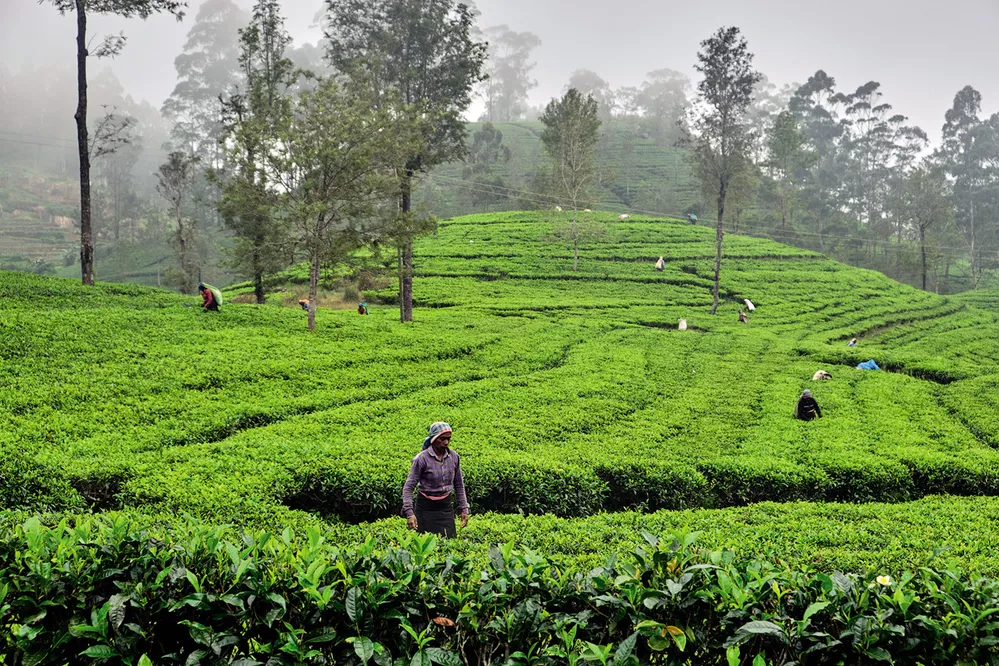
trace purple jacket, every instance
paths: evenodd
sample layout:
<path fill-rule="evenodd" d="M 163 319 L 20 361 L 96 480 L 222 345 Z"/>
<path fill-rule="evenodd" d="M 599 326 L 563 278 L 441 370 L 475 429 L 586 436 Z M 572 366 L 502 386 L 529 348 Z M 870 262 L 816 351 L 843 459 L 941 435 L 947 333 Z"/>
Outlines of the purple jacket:
<path fill-rule="evenodd" d="M 414 491 L 419 485 L 419 492 L 427 496 L 438 497 L 455 493 L 459 513 L 467 513 L 469 509 L 460 464 L 460 457 L 456 451 L 448 449 L 443 458 L 438 458 L 432 446 L 414 457 L 411 470 L 403 488 L 403 512 L 407 517 L 415 515 L 413 507 Z"/>

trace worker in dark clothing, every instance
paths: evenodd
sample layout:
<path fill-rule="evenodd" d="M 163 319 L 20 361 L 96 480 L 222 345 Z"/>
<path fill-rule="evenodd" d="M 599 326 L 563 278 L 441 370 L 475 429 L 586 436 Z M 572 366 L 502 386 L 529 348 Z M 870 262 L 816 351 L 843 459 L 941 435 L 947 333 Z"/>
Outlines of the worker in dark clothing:
<path fill-rule="evenodd" d="M 302 310 L 306 312 L 308 312 L 310 307 L 310 304 L 308 300 L 299 300 L 298 303 Z"/>
<path fill-rule="evenodd" d="M 795 417 L 801 420 L 809 421 L 817 418 L 821 418 L 821 411 L 817 402 L 814 398 L 810 390 L 804 390 L 799 398 L 794 411 Z"/>
<path fill-rule="evenodd" d="M 698 220 L 698 219 L 697 215 L 693 213 L 689 213 L 688 215 L 688 219 L 689 223 L 693 225 L 697 224 Z"/>
<path fill-rule="evenodd" d="M 740 307 L 739 312 L 739 319 L 741 323 L 749 324 L 749 318 L 748 316 Z"/>
<path fill-rule="evenodd" d="M 203 283 L 199 283 L 198 288 L 203 298 L 203 308 L 206 310 L 215 311 L 219 311 L 219 305 L 211 289 Z"/>
<path fill-rule="evenodd" d="M 362 302 L 358 304 L 358 314 L 361 315 L 368 315 L 368 310 L 366 302 Z"/>

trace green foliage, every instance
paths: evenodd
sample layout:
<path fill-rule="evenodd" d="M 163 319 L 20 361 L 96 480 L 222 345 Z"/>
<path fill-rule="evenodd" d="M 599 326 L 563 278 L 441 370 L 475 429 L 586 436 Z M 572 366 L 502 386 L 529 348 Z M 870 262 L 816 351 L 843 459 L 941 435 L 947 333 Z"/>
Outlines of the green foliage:
<path fill-rule="evenodd" d="M 876 569 L 859 575 L 794 569 L 765 558 L 739 562 L 730 550 L 699 551 L 694 534 L 663 540 L 646 531 L 643 544 L 627 557 L 612 556 L 591 571 L 556 568 L 542 556 L 507 545 L 490 547 L 484 563 L 438 552 L 436 537 L 409 536 L 397 545 L 379 549 L 371 539 L 354 546 L 338 547 L 313 528 L 299 536 L 289 527 L 279 534 L 236 531 L 193 523 L 163 528 L 116 518 L 84 518 L 46 526 L 31 518 L 0 527 L 0 617 L 11 630 L 3 635 L 3 653 L 24 663 L 53 664 L 72 662 L 83 656 L 131 664 L 252 663 L 442 664 L 489 663 L 502 653 L 513 664 L 556 664 L 590 662 L 618 666 L 652 663 L 806 664 L 895 662 L 933 664 L 976 664 L 993 662 L 996 625 L 990 619 L 999 604 L 999 582 L 926 568 L 892 575 Z"/>
<path fill-rule="evenodd" d="M 7 506 L 52 509 L 87 503 L 97 508 L 142 507 L 258 524 L 323 517 L 360 521 L 397 514 L 401 483 L 429 423 L 444 418 L 454 426 L 474 510 L 580 517 L 604 510 L 713 508 L 765 501 L 906 501 L 932 494 L 990 495 L 999 492 L 993 368 L 999 353 L 995 315 L 895 283 L 880 274 L 846 267 L 809 252 L 754 238 L 730 237 L 719 317 L 709 317 L 714 231 L 674 221 L 585 213 L 608 230 L 602 241 L 583 250 L 578 271 L 570 271 L 568 253 L 542 241 L 568 216 L 512 213 L 453 219 L 417 246 L 418 305 L 426 306 L 417 325 L 400 329 L 383 308 L 362 319 L 352 312 L 319 311 L 316 337 L 303 337 L 301 310 L 229 305 L 222 317 L 200 312 L 197 301 L 150 289 L 108 284 L 89 292 L 64 281 L 11 273 L 0 277 L 0 443 L 36 468 L 39 490 L 7 501 Z M 793 401 L 806 385 L 814 390 L 826 418 L 805 425 L 792 418 Z M 736 311 L 746 296 L 759 305 L 748 327 L 737 324 Z M 852 368 L 872 357 L 887 371 L 873 374 Z M 817 368 L 832 372 L 833 382 L 808 382 Z M 373 303 L 395 301 L 392 288 L 377 292 Z M 651 267 L 660 254 L 667 259 L 663 273 Z M 681 317 L 692 330 L 674 330 Z"/>
<path fill-rule="evenodd" d="M 589 202 L 596 180 L 596 150 L 599 137 L 600 122 L 596 100 L 589 96 L 584 97 L 576 88 L 570 88 L 561 99 L 553 99 L 547 106 L 541 120 L 543 127 L 541 141 L 551 162 L 545 185 L 554 200 L 574 209 L 581 208 Z"/>

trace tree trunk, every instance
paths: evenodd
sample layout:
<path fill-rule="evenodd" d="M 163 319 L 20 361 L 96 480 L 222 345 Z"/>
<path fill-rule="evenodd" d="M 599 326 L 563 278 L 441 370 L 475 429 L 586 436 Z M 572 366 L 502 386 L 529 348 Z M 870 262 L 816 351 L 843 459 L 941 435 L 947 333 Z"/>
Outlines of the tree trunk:
<path fill-rule="evenodd" d="M 924 292 L 927 288 L 927 266 L 925 240 L 925 227 L 921 225 L 919 226 L 920 236 L 921 257 L 922 273 L 922 288 Z"/>
<path fill-rule="evenodd" d="M 578 271 L 578 240 L 577 217 L 577 211 L 574 206 L 571 234 L 573 242 L 573 252 L 574 256 L 573 263 L 573 271 Z"/>
<path fill-rule="evenodd" d="M 120 217 L 121 197 L 120 188 L 121 190 L 120 177 L 117 167 L 112 167 L 113 171 L 111 183 L 112 191 L 113 213 L 113 221 L 114 237 L 116 244 L 120 239 Z"/>
<path fill-rule="evenodd" d="M 180 265 L 183 276 L 182 294 L 191 294 L 191 272 L 188 260 L 186 232 L 183 223 L 183 217 L 179 203 L 175 208 L 175 212 L 177 216 L 178 234 L 178 241 L 180 260 Z"/>
<path fill-rule="evenodd" d="M 400 316 L 402 324 L 413 320 L 413 243 L 408 228 L 402 240 L 400 258 L 401 262 L 400 275 Z M 411 190 L 414 173 L 413 169 L 407 169 L 403 184 L 401 206 L 405 226 L 409 224 L 409 215 L 411 211 Z"/>
<path fill-rule="evenodd" d="M 310 271 L 309 294 L 308 331 L 314 331 L 315 327 L 315 318 L 317 306 L 317 300 L 318 284 L 320 269 L 320 258 L 318 253 L 314 252 L 311 260 Z"/>
<path fill-rule="evenodd" d="M 78 106 L 75 115 L 78 145 L 80 186 L 81 262 L 81 278 L 84 285 L 94 285 L 94 250 L 92 232 L 89 143 L 87 121 L 88 105 L 86 60 L 88 56 L 86 41 L 87 18 L 85 0 L 76 0 L 77 26 Z"/>
<path fill-rule="evenodd" d="M 403 282 L 403 259 L 402 261 L 403 248 L 401 242 L 400 242 L 396 249 L 397 251 L 397 268 L 399 288 L 399 293 L 398 300 L 400 307 L 400 318 L 401 320 L 402 304 Z"/>
<path fill-rule="evenodd" d="M 973 289 L 977 291 L 978 285 L 978 272 L 976 269 L 976 240 L 975 217 L 975 209 L 974 200 L 972 197 L 970 204 L 971 237 L 970 250 L 970 262 L 972 275 Z"/>
<path fill-rule="evenodd" d="M 402 251 L 403 275 L 403 282 L 401 318 L 403 323 L 413 321 L 413 243 L 412 239 L 407 239 Z"/>
<path fill-rule="evenodd" d="M 719 304 L 720 280 L 720 266 L 724 234 L 723 229 L 723 223 L 727 185 L 723 182 L 720 187 L 717 203 L 717 222 L 716 233 L 717 245 L 714 280 L 713 302 L 711 313 L 713 316 L 716 312 Z"/>
<path fill-rule="evenodd" d="M 254 250 L 252 256 L 255 300 L 258 305 L 265 304 L 265 294 L 263 282 L 263 269 L 261 265 L 261 253 L 259 239 L 257 239 L 257 246 Z"/>
<path fill-rule="evenodd" d="M 781 225 L 781 238 L 782 242 L 786 242 L 786 232 L 787 216 L 785 199 L 782 193 L 780 196 Z"/>

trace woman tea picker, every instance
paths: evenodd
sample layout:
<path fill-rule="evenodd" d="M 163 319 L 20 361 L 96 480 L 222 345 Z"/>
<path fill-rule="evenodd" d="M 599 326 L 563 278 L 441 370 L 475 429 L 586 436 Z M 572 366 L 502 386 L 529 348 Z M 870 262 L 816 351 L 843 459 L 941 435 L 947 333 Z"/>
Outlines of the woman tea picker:
<path fill-rule="evenodd" d="M 403 514 L 407 519 L 407 527 L 422 533 L 431 533 L 449 537 L 456 537 L 454 508 L 451 497 L 453 492 L 456 499 L 462 529 L 468 524 L 469 510 L 458 453 L 449 448 L 452 429 L 447 423 L 438 422 L 431 425 L 428 437 L 424 440 L 423 449 L 413 460 L 412 467 L 403 489 Z"/>
<path fill-rule="evenodd" d="M 813 396 L 811 390 L 804 390 L 800 396 L 796 405 L 794 412 L 795 417 L 801 420 L 809 421 L 818 418 L 822 418 L 821 410 L 817 402 Z"/>

